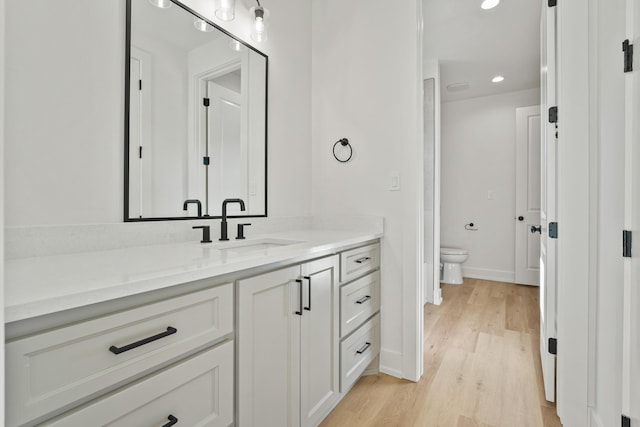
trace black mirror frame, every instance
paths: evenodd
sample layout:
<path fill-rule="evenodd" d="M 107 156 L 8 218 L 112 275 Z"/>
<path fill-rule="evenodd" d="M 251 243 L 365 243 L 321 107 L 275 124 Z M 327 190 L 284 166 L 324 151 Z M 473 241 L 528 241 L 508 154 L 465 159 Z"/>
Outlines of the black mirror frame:
<path fill-rule="evenodd" d="M 124 113 L 124 210 L 124 222 L 139 222 L 185 220 L 210 219 L 221 219 L 222 215 L 200 216 L 172 217 L 129 218 L 129 149 L 130 143 L 129 139 L 130 119 L 130 68 L 131 46 L 131 2 L 134 0 L 125 0 L 126 4 L 126 15 L 125 22 L 126 26 L 125 47 L 125 71 L 124 76 L 125 80 Z M 240 43 L 247 48 L 257 53 L 265 58 L 265 178 L 264 188 L 265 200 L 264 214 L 254 215 L 229 215 L 228 218 L 256 218 L 267 217 L 268 209 L 268 94 L 269 60 L 268 56 L 259 50 L 241 40 L 226 30 L 222 28 L 177 0 L 169 0 L 175 5 L 183 9 L 202 20 L 224 34 Z"/>

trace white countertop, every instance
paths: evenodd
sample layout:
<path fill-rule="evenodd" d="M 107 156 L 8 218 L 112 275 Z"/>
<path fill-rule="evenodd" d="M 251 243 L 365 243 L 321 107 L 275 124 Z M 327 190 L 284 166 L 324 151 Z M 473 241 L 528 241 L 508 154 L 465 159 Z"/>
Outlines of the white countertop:
<path fill-rule="evenodd" d="M 285 232 L 252 236 L 245 241 L 216 242 L 209 244 L 194 242 L 135 247 L 113 250 L 7 260 L 5 264 L 5 322 L 9 323 L 170 287 L 194 281 L 287 261 L 296 262 L 331 253 L 341 248 L 382 237 L 382 233 L 375 231 L 331 231 L 315 230 Z M 235 250 L 231 248 L 220 250 L 223 246 L 246 245 L 260 241 L 289 244 Z"/>

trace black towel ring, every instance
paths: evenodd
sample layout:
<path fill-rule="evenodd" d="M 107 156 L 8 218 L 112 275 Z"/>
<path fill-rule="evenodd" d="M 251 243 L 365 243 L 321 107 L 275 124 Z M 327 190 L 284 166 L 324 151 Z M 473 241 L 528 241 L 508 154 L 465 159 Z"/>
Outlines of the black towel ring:
<path fill-rule="evenodd" d="M 342 138 L 335 143 L 333 147 L 333 154 L 336 160 L 340 162 L 345 163 L 349 161 L 352 157 L 353 153 L 353 149 L 349 142 L 347 138 Z M 344 147 L 349 147 L 349 156 L 345 159 L 340 159 L 336 153 L 336 148 L 339 144 Z"/>

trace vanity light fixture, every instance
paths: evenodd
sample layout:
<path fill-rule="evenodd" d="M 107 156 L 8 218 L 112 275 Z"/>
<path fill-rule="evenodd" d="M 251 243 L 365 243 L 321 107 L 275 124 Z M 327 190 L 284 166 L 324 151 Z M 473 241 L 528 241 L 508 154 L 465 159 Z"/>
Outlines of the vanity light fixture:
<path fill-rule="evenodd" d="M 268 10 L 263 8 L 260 4 L 259 0 L 257 0 L 258 6 L 250 9 L 250 13 L 254 18 L 253 26 L 251 34 L 251 39 L 257 42 L 264 42 L 267 38 L 267 24 L 266 22 L 269 15 Z"/>
<path fill-rule="evenodd" d="M 195 19 L 194 17 L 194 27 L 198 30 L 204 32 L 209 32 L 213 31 L 213 27 L 210 26 L 207 22 L 202 19 L 196 17 Z"/>
<path fill-rule="evenodd" d="M 172 3 L 170 0 L 149 0 L 149 3 L 156 7 L 164 9 L 171 7 Z"/>
<path fill-rule="evenodd" d="M 498 83 L 504 81 L 504 77 L 500 75 L 496 76 L 491 80 L 494 83 Z"/>
<path fill-rule="evenodd" d="M 481 5 L 481 8 L 485 10 L 487 10 L 497 7 L 500 2 L 500 0 L 484 0 Z"/>
<path fill-rule="evenodd" d="M 215 16 L 224 21 L 230 21 L 234 20 L 235 16 L 235 0 L 215 0 Z"/>

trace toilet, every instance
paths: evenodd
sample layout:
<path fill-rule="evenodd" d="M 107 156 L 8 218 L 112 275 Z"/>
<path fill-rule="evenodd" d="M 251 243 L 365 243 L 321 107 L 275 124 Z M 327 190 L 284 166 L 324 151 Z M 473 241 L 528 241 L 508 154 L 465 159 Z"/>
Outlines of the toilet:
<path fill-rule="evenodd" d="M 440 248 L 441 274 L 441 282 L 448 284 L 462 284 L 463 280 L 461 264 L 468 258 L 468 251 L 463 249 L 455 248 Z"/>

